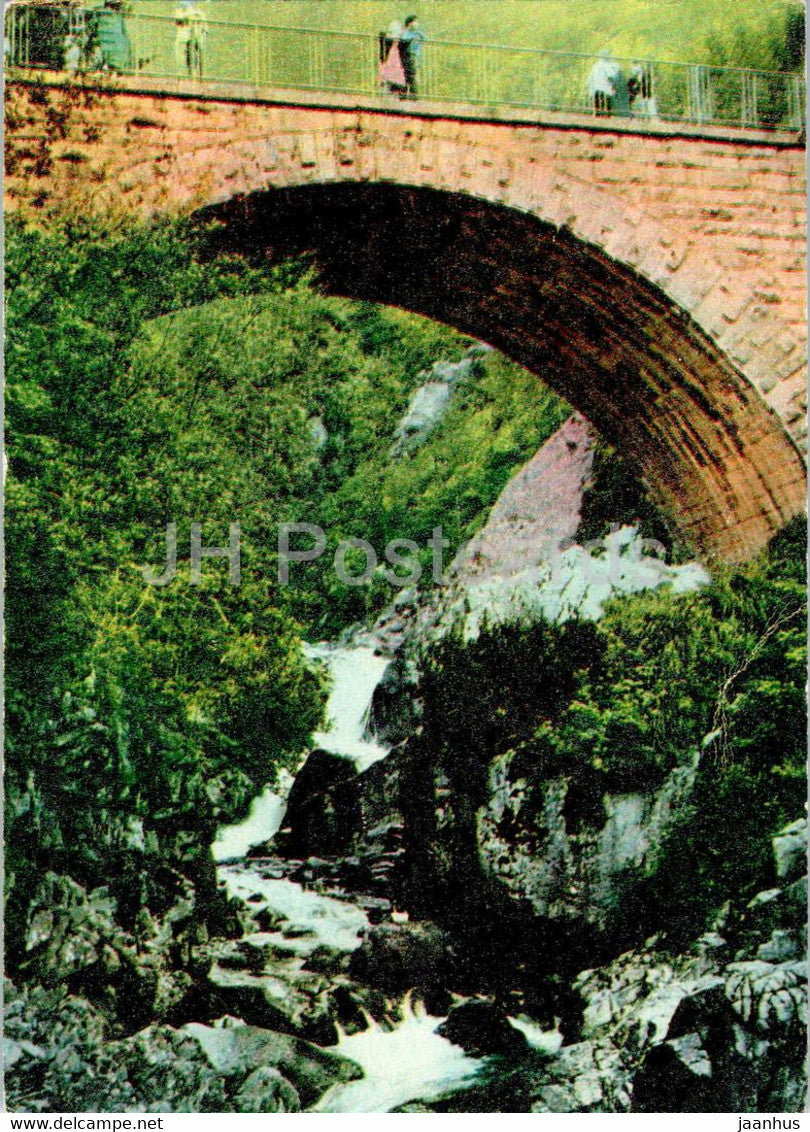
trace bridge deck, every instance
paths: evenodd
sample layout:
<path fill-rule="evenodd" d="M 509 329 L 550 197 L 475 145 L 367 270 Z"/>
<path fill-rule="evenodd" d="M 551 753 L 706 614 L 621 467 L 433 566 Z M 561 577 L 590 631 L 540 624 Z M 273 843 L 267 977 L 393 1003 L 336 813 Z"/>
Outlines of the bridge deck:
<path fill-rule="evenodd" d="M 331 92 L 275 89 L 238 82 L 153 78 L 147 76 L 73 75 L 68 73 L 25 69 L 9 71 L 6 82 L 36 83 L 57 88 L 78 87 L 170 98 L 260 105 L 367 111 L 406 117 L 483 122 L 639 135 L 658 137 L 689 137 L 759 146 L 804 148 L 805 131 L 781 131 L 660 119 L 612 117 L 604 118 L 589 114 L 510 107 L 486 107 L 464 102 L 432 101 L 428 99 L 403 100 L 391 95 L 372 96 Z"/>

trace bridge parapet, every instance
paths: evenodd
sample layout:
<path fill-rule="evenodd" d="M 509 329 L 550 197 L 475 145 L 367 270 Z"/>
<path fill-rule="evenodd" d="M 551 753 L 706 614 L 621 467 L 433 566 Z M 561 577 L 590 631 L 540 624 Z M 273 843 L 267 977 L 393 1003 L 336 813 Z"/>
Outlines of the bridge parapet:
<path fill-rule="evenodd" d="M 802 74 L 645 58 L 628 58 L 472 42 L 431 39 L 420 53 L 418 72 L 419 100 L 484 107 L 489 118 L 509 109 L 608 115 L 646 129 L 659 121 L 802 132 L 805 120 L 805 82 Z M 190 35 L 196 52 L 178 51 L 178 30 L 173 16 L 133 11 L 119 26 L 127 41 L 127 60 L 113 59 L 112 69 L 141 78 L 178 79 L 185 75 L 238 87 L 246 84 L 259 91 L 288 90 L 340 93 L 369 98 L 392 85 L 381 80 L 380 63 L 386 37 L 331 29 L 259 24 L 213 18 L 197 21 Z M 60 67 L 63 61 L 76 73 L 107 65 L 97 45 L 98 8 L 15 1 L 5 13 L 9 64 L 19 67 Z M 594 85 L 612 93 L 596 99 Z M 68 33 L 72 49 L 62 47 Z"/>

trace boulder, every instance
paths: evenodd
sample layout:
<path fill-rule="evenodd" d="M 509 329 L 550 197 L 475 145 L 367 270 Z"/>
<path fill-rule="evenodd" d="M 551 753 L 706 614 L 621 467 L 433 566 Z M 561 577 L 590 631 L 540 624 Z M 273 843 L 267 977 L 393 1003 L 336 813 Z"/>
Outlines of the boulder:
<path fill-rule="evenodd" d="M 468 1001 L 451 1010 L 446 1020 L 438 1027 L 436 1032 L 474 1056 L 484 1056 L 496 1054 L 518 1056 L 527 1052 L 530 1048 L 525 1035 L 510 1024 L 503 1009 L 488 1000 Z"/>
<path fill-rule="evenodd" d="M 358 822 L 358 807 L 354 785 L 348 790 L 340 790 L 358 776 L 353 761 L 319 749 L 312 752 L 296 777 L 289 794 L 283 829 L 274 842 L 276 850 L 289 857 L 330 856 L 347 851 Z"/>
<path fill-rule="evenodd" d="M 250 1074 L 234 1096 L 234 1107 L 237 1112 L 246 1113 L 292 1113 L 301 1111 L 301 1102 L 296 1090 L 274 1067 L 262 1066 Z"/>
<path fill-rule="evenodd" d="M 375 735 L 381 742 L 394 745 L 403 741 L 414 732 L 419 723 L 421 715 L 421 705 L 418 698 L 419 675 L 415 661 L 403 657 L 395 657 L 384 673 L 374 692 L 370 713 L 370 727 Z"/>
<path fill-rule="evenodd" d="M 718 1089 L 711 1061 L 699 1034 L 692 1033 L 653 1048 L 646 1053 L 642 1066 L 633 1079 L 632 1112 L 707 1112 L 732 1110 L 724 1089 Z"/>
<path fill-rule="evenodd" d="M 800 957 L 802 945 L 797 933 L 786 929 L 775 929 L 769 940 L 759 946 L 756 957 L 771 962 L 781 963 Z"/>
<path fill-rule="evenodd" d="M 774 864 L 777 879 L 788 884 L 807 874 L 808 824 L 806 817 L 794 822 L 782 830 L 773 840 Z"/>
<path fill-rule="evenodd" d="M 221 1077 L 211 1074 L 205 1057 L 197 1044 L 185 1032 L 167 1026 L 151 1025 L 130 1038 L 110 1045 L 107 1051 L 118 1065 L 126 1065 L 126 1074 L 140 1105 L 150 1112 L 216 1112 L 228 1107 Z"/>
<path fill-rule="evenodd" d="M 426 989 L 447 986 L 452 979 L 453 960 L 447 935 L 434 923 L 426 921 L 397 924 L 386 924 L 373 927 L 352 959 L 350 971 L 353 976 L 364 980 L 389 993 L 404 992 L 415 987 Z"/>
<path fill-rule="evenodd" d="M 196 1041 L 214 1071 L 225 1077 L 245 1078 L 244 1084 L 258 1066 L 275 1068 L 294 1088 L 304 1108 L 308 1108 L 333 1084 L 357 1079 L 363 1074 L 358 1066 L 344 1058 L 295 1037 L 243 1024 L 237 1019 L 225 1018 L 210 1026 L 190 1022 L 182 1030 Z"/>
<path fill-rule="evenodd" d="M 234 970 L 215 963 L 209 976 L 212 1012 L 234 1014 L 254 1026 L 288 1033 L 327 1045 L 336 1041 L 338 1036 L 333 1020 L 328 981 L 323 975 L 301 970 L 301 962 L 280 957 L 270 963 L 267 971 L 256 973 L 248 969 Z"/>
<path fill-rule="evenodd" d="M 585 1041 L 562 1049 L 558 1058 L 544 1066 L 531 1092 L 531 1112 L 624 1112 L 629 1111 L 631 1071 L 618 1049 L 608 1042 Z"/>

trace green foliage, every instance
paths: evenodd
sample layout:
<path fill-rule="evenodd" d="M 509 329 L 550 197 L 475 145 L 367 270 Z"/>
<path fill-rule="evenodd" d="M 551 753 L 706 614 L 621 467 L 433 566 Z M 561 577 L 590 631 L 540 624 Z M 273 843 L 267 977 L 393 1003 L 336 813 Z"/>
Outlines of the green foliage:
<path fill-rule="evenodd" d="M 378 571 L 367 585 L 346 585 L 334 572 L 336 547 L 349 538 L 369 540 L 380 562 L 391 539 L 412 539 L 422 548 L 417 560 L 426 582 L 431 579 L 433 551 L 426 544 L 438 525 L 448 542 L 444 562 L 479 527 L 510 476 L 565 419 L 569 408 L 531 375 L 493 353 L 476 362 L 442 422 L 421 446 L 392 461 L 390 454 L 395 425 L 435 360 L 458 361 L 470 341 L 439 325 L 400 312 L 323 298 L 303 279 L 284 293 L 211 303 L 150 322 L 134 346 L 132 369 L 122 378 L 120 399 L 137 443 L 130 454 L 125 491 L 137 493 L 137 554 L 150 553 L 150 532 L 161 532 L 168 521 L 179 522 L 179 545 L 188 545 L 188 524 L 204 514 L 210 541 L 237 515 L 242 526 L 243 558 L 250 573 L 275 578 L 277 525 L 281 522 L 313 522 L 327 533 L 327 550 L 317 562 L 291 565 L 286 601 L 313 636 L 335 636 L 347 623 L 373 616 L 392 598 L 392 587 Z M 365 567 L 364 553 L 354 548 L 346 556 L 347 569 L 358 576 Z M 320 451 L 312 435 L 313 422 L 321 422 L 327 436 Z M 312 544 L 303 536 L 292 540 L 293 549 L 306 549 Z M 150 453 L 145 475 L 143 452 Z"/>
<path fill-rule="evenodd" d="M 391 600 L 379 573 L 367 587 L 348 587 L 334 578 L 332 558 L 337 542 L 351 535 L 371 537 L 380 552 L 392 536 L 426 540 L 435 525 L 444 524 L 453 549 L 480 523 L 516 464 L 531 454 L 568 411 L 535 380 L 492 354 L 478 366 L 444 422 L 415 455 L 390 463 L 394 426 L 433 361 L 459 359 L 470 342 L 444 327 L 397 312 L 324 298 L 295 266 L 269 272 L 223 256 L 201 263 L 194 234 L 177 224 L 107 230 L 74 224 L 48 233 L 8 224 L 8 573 L 7 790 L 9 953 L 21 956 L 28 898 L 46 867 L 92 887 L 109 882 L 121 917 L 131 925 L 142 904 L 154 909 L 161 899 L 161 861 L 207 885 L 208 849 L 216 825 L 238 818 L 255 792 L 304 751 L 324 709 L 322 680 L 301 656 L 301 620 L 312 635 L 332 635 Z M 308 571 L 294 567 L 290 587 L 277 585 L 276 526 L 281 521 L 317 522 L 329 531 L 330 553 Z M 229 585 L 227 562 L 204 562 L 202 585 L 188 583 L 189 533 L 199 521 L 204 545 L 227 545 L 229 523 L 241 524 L 241 586 Z M 141 567 L 163 568 L 168 523 L 176 523 L 179 558 L 176 580 L 162 587 L 145 585 Z M 313 427 L 320 422 L 327 433 L 322 445 Z"/>
<path fill-rule="evenodd" d="M 301 656 L 297 626 L 276 595 L 260 582 L 233 589 L 214 567 L 202 587 L 149 588 L 136 567 L 151 524 L 171 502 L 153 438 L 172 433 L 190 401 L 168 406 L 142 399 L 130 350 L 146 318 L 222 295 L 281 290 L 289 276 L 262 274 L 225 258 L 201 266 L 187 232 L 170 226 L 109 232 L 72 228 L 47 234 L 9 223 L 7 232 L 8 332 L 7 627 L 7 815 L 10 954 L 19 947 L 28 895 L 44 867 L 63 869 L 83 883 L 117 882 L 146 871 L 149 852 L 200 873 L 217 820 L 238 815 L 256 788 L 299 752 L 322 717 L 322 682 Z M 217 485 L 213 471 L 206 481 L 195 469 L 203 497 Z M 186 452 L 175 453 L 175 472 L 184 475 Z"/>
<path fill-rule="evenodd" d="M 458 390 L 443 421 L 423 445 L 393 461 L 389 456 L 390 439 L 375 451 L 338 489 L 326 510 L 330 531 L 330 547 L 349 536 L 368 539 L 381 557 L 383 549 L 394 539 L 410 539 L 420 547 L 417 559 L 423 582 L 431 583 L 434 552 L 427 544 L 437 526 L 447 542 L 443 560 L 445 568 L 460 545 L 478 530 L 514 471 L 529 458 L 569 415 L 569 407 L 532 375 L 494 354 L 475 366 L 469 380 Z M 347 602 L 357 597 L 330 575 L 326 580 L 332 610 L 347 618 Z M 391 591 L 371 589 L 352 616 L 360 616 L 379 609 Z"/>
<path fill-rule="evenodd" d="M 662 590 L 614 599 L 596 625 L 496 627 L 467 644 L 457 632 L 432 650 L 426 664 L 424 745 L 462 789 L 484 784 L 491 759 L 512 750 L 512 774 L 525 780 L 523 789 L 542 798 L 544 781 L 555 776 L 572 780 L 566 812 L 571 829 L 604 824 L 603 795 L 655 791 L 670 772 L 700 755 L 697 781 L 658 857 L 646 885 L 646 899 L 655 923 L 683 941 L 693 935 L 730 896 L 749 891 L 769 875 L 770 837 L 800 813 L 805 799 L 806 704 L 805 523 L 797 520 L 775 539 L 767 554 L 743 569 L 725 572 L 699 592 L 681 595 Z"/>
<path fill-rule="evenodd" d="M 208 847 L 217 823 L 234 819 L 280 767 L 291 766 L 322 719 L 323 686 L 300 652 L 301 622 L 312 636 L 335 635 L 351 620 L 372 614 L 391 598 L 378 572 L 367 587 L 335 580 L 331 557 L 339 540 L 368 538 L 379 554 L 392 537 L 424 544 L 435 526 L 443 527 L 449 557 L 478 527 L 515 469 L 554 431 L 569 410 L 532 377 L 495 355 L 484 356 L 459 387 L 447 414 L 423 444 L 392 459 L 393 427 L 436 358 L 458 360 L 470 342 L 433 324 L 400 313 L 325 299 L 295 267 L 271 273 L 225 255 L 204 264 L 182 226 L 93 231 L 75 227 L 47 234 L 8 224 L 7 707 L 8 950 L 13 963 L 22 953 L 29 896 L 38 877 L 50 868 L 90 887 L 109 884 L 119 915 L 130 923 L 161 900 L 161 869 L 178 869 L 199 881 L 208 865 Z M 433 651 L 425 668 L 425 731 L 421 743 L 454 778 L 472 777 L 482 788 L 490 759 L 508 749 L 537 775 L 568 775 L 590 785 L 588 795 L 650 788 L 701 749 L 698 783 L 683 820 L 662 850 L 648 900 L 671 931 L 690 928 L 765 869 L 768 836 L 795 815 L 804 797 L 804 537 L 797 524 L 775 541 L 767 557 L 720 577 L 700 593 L 676 596 L 664 591 L 615 600 L 597 625 L 499 627 L 466 644 L 457 634 Z M 289 588 L 276 584 L 276 523 L 315 522 L 329 531 L 325 558 L 306 569 L 294 567 Z M 225 544 L 229 522 L 242 524 L 242 586 L 231 587 L 226 562 L 206 562 L 201 586 L 190 586 L 186 552 L 191 522 L 202 522 L 204 544 Z M 588 518 L 598 526 L 611 508 L 636 498 L 635 516 L 653 523 L 639 499 L 621 492 L 622 477 L 607 463 Z M 165 588 L 145 585 L 139 568 L 165 556 L 165 525 L 178 523 L 179 578 Z"/>
<path fill-rule="evenodd" d="M 445 751 L 445 757 L 469 770 L 478 766 L 485 774 L 488 760 L 495 754 L 531 737 L 539 717 L 553 720 L 574 691 L 577 672 L 596 647 L 596 630 L 594 624 L 571 622 L 558 628 L 541 622 L 536 624 L 508 624 L 484 629 L 478 637 L 465 641 L 461 625 L 426 653 L 421 689 L 424 702 L 424 731 L 434 749 Z"/>

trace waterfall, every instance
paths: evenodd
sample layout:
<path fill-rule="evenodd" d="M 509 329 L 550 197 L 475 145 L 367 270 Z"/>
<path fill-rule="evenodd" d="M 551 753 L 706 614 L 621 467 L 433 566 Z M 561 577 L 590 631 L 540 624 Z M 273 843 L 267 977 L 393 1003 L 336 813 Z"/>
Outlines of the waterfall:
<path fill-rule="evenodd" d="M 353 761 L 359 773 L 387 755 L 391 749 L 364 737 L 374 692 L 389 664 L 389 660 L 376 655 L 373 646 L 345 647 L 324 643 L 305 647 L 306 656 L 327 663 L 334 684 L 327 705 L 327 730 L 314 734 L 313 741 L 321 749 Z M 248 815 L 242 822 L 220 828 L 212 847 L 214 861 L 221 862 L 245 856 L 252 847 L 269 841 L 281 828 L 286 808 L 286 799 L 294 778 L 282 771 L 277 784 L 267 787 L 252 801 Z"/>
<path fill-rule="evenodd" d="M 212 846 L 213 859 L 218 862 L 244 857 L 252 847 L 270 840 L 280 829 L 286 807 L 286 795 L 292 782 L 292 776 L 284 774 L 281 787 L 268 787 L 252 801 L 248 815 L 243 822 L 219 828 L 217 837 Z M 281 789 L 283 793 L 277 793 L 275 789 Z"/>
<path fill-rule="evenodd" d="M 320 644 L 307 648 L 307 655 L 327 662 L 333 684 L 327 708 L 327 729 L 314 735 L 314 743 L 322 749 L 338 756 L 352 760 L 359 773 L 387 756 L 391 749 L 365 736 L 373 695 L 389 663 L 388 659 L 377 655 L 372 646 L 346 647 Z"/>

